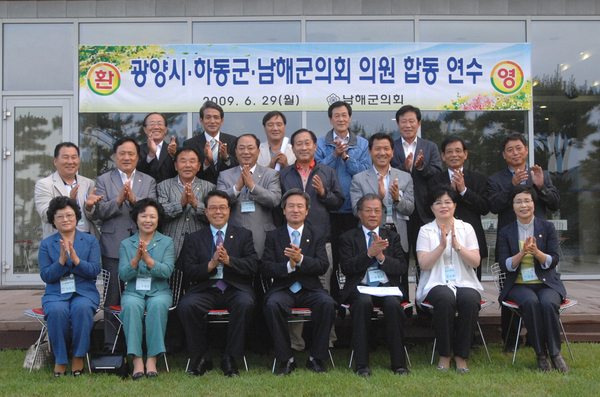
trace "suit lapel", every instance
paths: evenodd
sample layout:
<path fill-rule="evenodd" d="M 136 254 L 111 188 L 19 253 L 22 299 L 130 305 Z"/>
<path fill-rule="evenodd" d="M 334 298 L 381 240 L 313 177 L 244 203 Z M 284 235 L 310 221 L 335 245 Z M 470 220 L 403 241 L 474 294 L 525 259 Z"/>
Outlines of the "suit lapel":
<path fill-rule="evenodd" d="M 255 184 L 262 186 L 262 180 L 264 171 L 264 167 L 261 166 L 257 164 L 256 163 L 256 167 L 254 173 L 252 174 L 252 178 Z M 239 167 L 235 167 L 238 169 L 239 169 Z"/>
<path fill-rule="evenodd" d="M 511 251 L 516 254 L 516 253 L 520 252 L 519 235 L 517 224 L 516 222 L 512 222 L 510 223 L 509 236 L 511 236 L 509 240 L 511 248 Z M 534 231 L 535 233 L 535 228 Z"/>
<path fill-rule="evenodd" d="M 53 182 L 54 188 L 55 188 L 59 191 L 62 196 L 68 196 L 65 185 L 62 179 L 56 171 L 53 175 Z"/>
<path fill-rule="evenodd" d="M 360 252 L 366 251 L 368 249 L 366 240 L 362 227 L 356 229 L 355 236 L 355 240 Z"/>
<path fill-rule="evenodd" d="M 312 235 L 311 231 L 307 227 L 305 222 L 303 231 L 301 236 L 300 237 L 300 247 L 298 248 L 307 249 L 310 244 L 310 240 L 312 239 Z M 289 236 L 288 234 L 288 238 L 289 240 Z"/>
<path fill-rule="evenodd" d="M 114 169 L 111 173 L 110 178 L 112 182 L 117 193 L 118 194 L 123 186 L 123 183 L 121 179 L 120 174 L 118 169 Z"/>
<path fill-rule="evenodd" d="M 136 171 L 133 181 L 133 185 L 132 189 L 136 199 L 141 196 L 143 191 L 143 186 L 141 185 L 145 184 L 145 179 L 140 171 Z"/>
<path fill-rule="evenodd" d="M 375 194 L 377 194 L 379 190 L 378 179 L 374 169 L 371 167 L 366 175 L 368 184 Z"/>
<path fill-rule="evenodd" d="M 163 141 L 160 154 L 158 161 L 158 167 L 160 168 L 165 160 L 166 157 L 171 155 L 168 154 L 168 143 L 165 141 Z"/>
<path fill-rule="evenodd" d="M 224 241 L 223 243 L 223 247 L 229 252 L 232 246 L 232 245 L 236 239 L 235 227 L 230 224 L 232 223 L 229 223 L 227 227 L 227 231 L 225 235 L 223 237 Z"/>

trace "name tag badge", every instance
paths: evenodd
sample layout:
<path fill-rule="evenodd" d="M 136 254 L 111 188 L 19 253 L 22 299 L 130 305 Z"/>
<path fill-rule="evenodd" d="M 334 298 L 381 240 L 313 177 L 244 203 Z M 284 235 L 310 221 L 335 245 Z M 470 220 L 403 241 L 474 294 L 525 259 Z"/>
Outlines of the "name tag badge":
<path fill-rule="evenodd" d="M 367 274 L 367 278 L 368 282 L 381 282 L 385 281 L 386 277 L 385 273 L 381 270 L 377 269 L 369 269 Z"/>
<path fill-rule="evenodd" d="M 151 277 L 145 276 L 138 276 L 136 279 L 136 290 L 141 291 L 149 291 L 151 288 Z"/>
<path fill-rule="evenodd" d="M 73 293 L 76 292 L 76 288 L 75 279 L 73 274 L 71 274 L 68 276 L 61 277 L 60 283 L 61 289 L 61 294 L 69 293 Z"/>
<path fill-rule="evenodd" d="M 456 275 L 454 267 L 446 267 L 445 270 L 445 280 L 448 281 L 452 281 L 456 280 Z"/>
<path fill-rule="evenodd" d="M 253 201 L 242 201 L 241 204 L 241 212 L 244 213 L 255 212 L 255 202 Z"/>
<path fill-rule="evenodd" d="M 221 264 L 216 267 L 217 272 L 216 275 L 211 276 L 210 279 L 223 279 L 223 265 Z"/>
<path fill-rule="evenodd" d="M 521 272 L 524 283 L 525 282 L 534 281 L 539 279 L 535 273 L 535 270 L 532 266 L 531 268 L 522 269 Z"/>
<path fill-rule="evenodd" d="M 393 212 L 393 205 L 391 204 L 387 204 L 386 207 L 387 214 L 386 215 L 388 216 L 392 216 Z"/>

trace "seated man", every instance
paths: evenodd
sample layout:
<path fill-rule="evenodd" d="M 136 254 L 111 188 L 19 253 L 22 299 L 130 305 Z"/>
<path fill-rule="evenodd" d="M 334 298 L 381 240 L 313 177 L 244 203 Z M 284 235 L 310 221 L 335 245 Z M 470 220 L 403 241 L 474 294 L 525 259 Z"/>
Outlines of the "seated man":
<path fill-rule="evenodd" d="M 184 279 L 191 284 L 178 306 L 178 311 L 184 330 L 190 359 L 196 359 L 187 374 L 200 376 L 214 367 L 208 351 L 208 343 L 205 335 L 206 315 L 210 310 L 225 309 L 229 311 L 229 325 L 226 348 L 221 367 L 225 376 L 232 377 L 239 374 L 234 358 L 243 357 L 246 331 L 255 306 L 255 297 L 251 283 L 252 277 L 257 270 L 258 258 L 253 244 L 252 233 L 248 230 L 228 224 L 231 204 L 228 194 L 221 191 L 209 191 L 203 199 L 210 227 L 201 229 L 186 236 L 181 254 L 184 260 Z"/>
<path fill-rule="evenodd" d="M 321 229 L 314 229 L 304 223 L 310 207 L 310 196 L 299 189 L 290 189 L 284 195 L 281 203 L 287 224 L 272 231 L 267 234 L 264 251 L 260 267 L 263 277 L 273 278 L 273 284 L 266 293 L 265 298 L 264 313 L 274 341 L 276 357 L 279 367 L 275 375 L 289 375 L 296 367 L 291 348 L 287 319 L 293 307 L 307 307 L 312 311 L 313 331 L 313 343 L 310 356 L 306 364 L 307 368 L 318 373 L 327 373 L 322 360 L 328 356 L 329 335 L 335 316 L 336 303 L 324 289 L 318 277 L 327 271 L 329 264 L 325 248 L 326 236 Z"/>
<path fill-rule="evenodd" d="M 380 228 L 381 219 L 386 208 L 378 195 L 370 193 L 362 197 L 357 204 L 358 213 L 362 226 L 344 233 L 340 238 L 340 266 L 347 279 L 341 294 L 342 302 L 349 303 L 353 321 L 353 347 L 355 352 L 356 364 L 355 372 L 361 376 L 366 377 L 372 375 L 369 366 L 368 340 L 373 306 L 380 306 L 384 312 L 387 344 L 390 350 L 391 362 L 391 370 L 397 375 L 406 375 L 410 373 L 406 366 L 404 348 L 404 311 L 402 305 L 402 297 L 396 296 L 377 297 L 360 293 L 356 287 L 360 285 L 371 286 L 401 286 L 402 277 L 406 277 L 407 266 L 399 235 L 393 231 Z"/>

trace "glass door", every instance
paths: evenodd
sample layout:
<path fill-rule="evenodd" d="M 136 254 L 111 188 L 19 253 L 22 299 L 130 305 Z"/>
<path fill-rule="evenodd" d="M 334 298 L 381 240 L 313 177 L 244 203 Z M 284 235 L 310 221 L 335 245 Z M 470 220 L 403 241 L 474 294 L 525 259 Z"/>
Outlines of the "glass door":
<path fill-rule="evenodd" d="M 70 99 L 13 99 L 5 97 L 3 105 L 2 174 L 2 197 L 1 201 L 2 223 L 2 285 L 30 285 L 43 284 L 39 275 L 38 251 L 42 236 L 41 219 L 35 207 L 34 188 L 36 182 L 54 172 L 53 155 L 54 147 L 63 140 L 63 132 L 70 132 Z"/>

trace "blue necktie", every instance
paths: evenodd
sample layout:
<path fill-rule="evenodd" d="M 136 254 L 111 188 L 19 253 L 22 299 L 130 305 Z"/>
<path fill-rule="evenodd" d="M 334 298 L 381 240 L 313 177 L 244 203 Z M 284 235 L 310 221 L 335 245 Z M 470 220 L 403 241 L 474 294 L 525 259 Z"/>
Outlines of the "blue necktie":
<path fill-rule="evenodd" d="M 219 230 L 217 233 L 216 247 L 220 246 L 219 245 L 224 243 L 223 234 L 223 232 Z M 227 288 L 227 284 L 222 280 L 218 280 L 216 283 L 216 287 L 223 291 Z M 219 264 L 219 266 L 224 266 L 221 264 Z"/>
<path fill-rule="evenodd" d="M 300 233 L 296 230 L 295 229 L 292 233 L 293 239 L 292 244 L 299 246 L 300 242 L 300 237 L 299 239 Z M 302 287 L 300 283 L 296 281 L 296 282 L 289 287 L 292 292 L 295 293 L 299 291 Z"/>
<path fill-rule="evenodd" d="M 370 281 L 369 271 L 367 271 L 367 285 L 370 286 L 375 287 L 379 285 L 381 283 L 378 281 Z M 369 239 L 368 244 L 368 248 L 370 248 L 370 247 L 374 241 L 374 238 L 375 232 L 371 231 L 369 233 L 368 231 Z M 371 265 L 369 269 L 377 269 L 378 267 L 378 263 L 377 261 L 372 265 Z"/>

